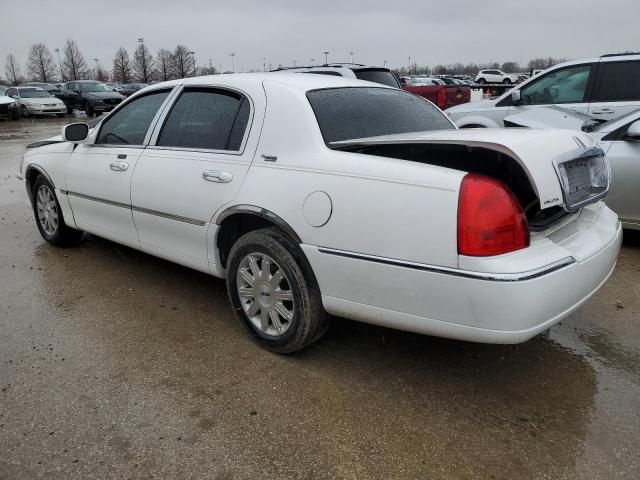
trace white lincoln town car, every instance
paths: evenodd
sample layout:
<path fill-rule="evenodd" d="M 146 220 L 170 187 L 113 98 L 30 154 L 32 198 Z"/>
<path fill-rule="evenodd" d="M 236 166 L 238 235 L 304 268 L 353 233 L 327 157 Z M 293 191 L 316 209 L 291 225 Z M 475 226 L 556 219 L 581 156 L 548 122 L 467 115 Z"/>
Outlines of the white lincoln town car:
<path fill-rule="evenodd" d="M 578 131 L 458 130 L 438 108 L 422 98 L 393 88 L 354 79 L 297 73 L 211 75 L 161 83 L 138 91 L 92 128 L 82 122 L 64 127 L 61 140 L 40 142 L 27 150 L 20 167 L 40 234 L 53 246 L 75 245 L 87 232 L 225 279 L 232 308 L 249 333 L 263 346 L 279 353 L 296 352 L 320 338 L 328 326 L 328 314 L 414 332 L 484 343 L 520 343 L 545 330 L 579 307 L 605 282 L 615 265 L 622 237 L 619 219 L 602 201 L 609 189 L 610 169 L 604 154 L 590 137 Z"/>

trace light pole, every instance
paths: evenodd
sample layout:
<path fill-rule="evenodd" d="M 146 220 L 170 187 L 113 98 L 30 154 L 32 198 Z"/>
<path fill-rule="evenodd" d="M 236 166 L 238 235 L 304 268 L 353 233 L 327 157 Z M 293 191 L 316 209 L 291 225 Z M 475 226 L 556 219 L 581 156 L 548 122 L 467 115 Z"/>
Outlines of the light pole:
<path fill-rule="evenodd" d="M 144 38 L 142 37 L 140 37 L 137 39 L 138 43 L 144 43 Z"/>
<path fill-rule="evenodd" d="M 96 80 L 100 80 L 99 75 L 100 77 L 99 72 L 98 63 L 99 59 L 98 58 L 94 58 L 95 66 L 95 78 Z"/>
<path fill-rule="evenodd" d="M 311 67 L 312 66 L 314 66 L 315 59 L 314 58 L 310 58 Z"/>
<path fill-rule="evenodd" d="M 408 57 L 409 61 L 408 73 L 410 74 L 411 72 L 411 56 Z"/>
<path fill-rule="evenodd" d="M 61 77 L 60 76 L 61 81 L 64 81 L 63 72 L 62 72 L 60 56 L 60 50 L 59 48 L 55 48 L 54 50 L 57 54 L 57 56 L 59 64 L 60 73 Z"/>
<path fill-rule="evenodd" d="M 190 51 L 189 54 L 192 55 L 193 65 L 193 74 L 194 78 L 197 74 L 196 73 L 196 66 L 195 53 L 194 51 Z"/>
<path fill-rule="evenodd" d="M 263 57 L 263 71 L 266 72 L 266 59 L 267 58 Z"/>
<path fill-rule="evenodd" d="M 350 53 L 351 61 L 352 66 L 354 63 L 354 53 L 352 50 Z"/>
<path fill-rule="evenodd" d="M 234 58 L 236 54 L 234 53 L 236 52 L 232 52 L 231 54 L 230 52 L 230 56 L 232 60 L 232 72 L 235 73 L 235 63 Z"/>
<path fill-rule="evenodd" d="M 295 69 L 297 62 L 297 61 L 295 58 L 293 61 L 293 66 Z"/>
<path fill-rule="evenodd" d="M 331 52 L 327 51 L 322 52 L 324 53 L 325 57 L 325 65 L 329 64 L 328 63 L 328 54 Z"/>
<path fill-rule="evenodd" d="M 383 63 L 383 67 L 386 67 L 387 60 L 384 60 Z"/>

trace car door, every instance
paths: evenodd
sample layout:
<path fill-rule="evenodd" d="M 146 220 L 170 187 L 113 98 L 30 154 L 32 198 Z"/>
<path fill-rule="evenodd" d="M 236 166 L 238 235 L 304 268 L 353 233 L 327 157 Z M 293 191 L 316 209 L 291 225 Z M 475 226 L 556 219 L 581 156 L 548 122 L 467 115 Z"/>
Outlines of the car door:
<path fill-rule="evenodd" d="M 77 108 L 79 104 L 80 95 L 75 91 L 79 88 L 77 82 L 67 82 L 64 87 L 64 92 L 65 102 L 67 106 L 73 108 Z"/>
<path fill-rule="evenodd" d="M 135 247 L 140 247 L 132 216 L 130 189 L 132 175 L 139 157 L 148 141 L 153 123 L 159 114 L 171 91 L 169 88 L 153 91 L 126 104 L 103 121 L 88 143 L 77 145 L 70 157 L 67 168 L 67 191 L 76 224 L 83 230 Z"/>
<path fill-rule="evenodd" d="M 591 102 L 588 114 L 606 121 L 640 108 L 640 59 L 625 61 L 600 61 Z"/>
<path fill-rule="evenodd" d="M 605 151 L 611 167 L 613 180 L 610 192 L 605 201 L 608 206 L 617 213 L 622 221 L 629 224 L 634 224 L 640 229 L 640 138 L 632 138 L 626 134 L 628 127 L 634 123 L 633 121 L 617 131 L 604 137 L 600 143 Z M 635 122 L 640 122 L 636 118 Z"/>
<path fill-rule="evenodd" d="M 143 250 L 202 271 L 208 271 L 207 232 L 214 213 L 236 196 L 251 163 L 255 149 L 254 142 L 247 149 L 246 144 L 257 102 L 264 108 L 264 98 L 250 98 L 245 94 L 229 89 L 205 87 L 190 87 L 184 89 L 158 127 L 150 146 L 146 148 L 137 164 L 132 183 L 133 216 Z"/>

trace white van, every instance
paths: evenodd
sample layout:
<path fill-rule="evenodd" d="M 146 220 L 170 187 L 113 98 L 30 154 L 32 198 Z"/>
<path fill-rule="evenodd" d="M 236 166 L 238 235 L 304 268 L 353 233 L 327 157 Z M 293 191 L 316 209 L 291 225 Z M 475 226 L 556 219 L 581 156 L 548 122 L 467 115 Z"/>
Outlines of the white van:
<path fill-rule="evenodd" d="M 553 67 L 529 79 L 496 99 L 472 102 L 452 107 L 445 111 L 459 128 L 485 127 L 489 128 L 504 127 L 504 118 L 529 108 L 556 105 L 595 117 L 608 120 L 640 108 L 640 53 L 605 55 L 600 58 L 568 62 Z"/>

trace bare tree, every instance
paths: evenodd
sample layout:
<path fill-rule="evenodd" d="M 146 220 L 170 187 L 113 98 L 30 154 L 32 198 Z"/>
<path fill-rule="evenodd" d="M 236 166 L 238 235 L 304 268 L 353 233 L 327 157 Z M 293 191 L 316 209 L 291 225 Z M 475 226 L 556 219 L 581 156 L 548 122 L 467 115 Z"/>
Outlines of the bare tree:
<path fill-rule="evenodd" d="M 131 82 L 132 78 L 132 70 L 131 61 L 127 50 L 122 47 L 116 52 L 113 62 L 112 77 L 115 82 L 122 83 L 127 83 Z"/>
<path fill-rule="evenodd" d="M 105 82 L 109 81 L 109 72 L 98 63 L 95 68 L 94 67 L 91 71 L 91 77 L 95 80 L 97 80 L 101 82 Z"/>
<path fill-rule="evenodd" d="M 76 42 L 72 39 L 68 39 L 65 44 L 63 51 L 64 53 L 64 57 L 61 68 L 63 79 L 65 81 L 83 79 L 88 76 L 88 69 L 86 61 L 79 49 Z"/>
<path fill-rule="evenodd" d="M 31 80 L 46 83 L 53 81 L 55 74 L 55 65 L 50 50 L 42 43 L 38 43 L 31 46 L 28 58 L 27 67 L 28 75 Z"/>
<path fill-rule="evenodd" d="M 137 81 L 144 83 L 152 81 L 155 76 L 154 65 L 154 61 L 152 56 L 147 47 L 141 42 L 134 53 L 133 64 L 133 71 Z"/>
<path fill-rule="evenodd" d="M 5 72 L 7 79 L 12 85 L 16 85 L 22 82 L 23 78 L 21 74 L 20 68 L 13 54 L 9 54 L 6 59 L 5 68 Z"/>
<path fill-rule="evenodd" d="M 175 49 L 173 55 L 173 66 L 175 74 L 178 78 L 183 78 L 193 76 L 194 72 L 194 59 L 187 47 L 179 44 Z"/>
<path fill-rule="evenodd" d="M 165 49 L 160 49 L 157 54 L 156 61 L 157 70 L 157 74 L 159 79 L 164 81 L 176 78 L 173 70 L 174 63 L 173 58 L 173 54 L 169 50 Z"/>
<path fill-rule="evenodd" d="M 515 73 L 520 72 L 520 67 L 518 63 L 513 61 L 503 62 L 500 68 L 503 72 L 510 73 Z"/>

